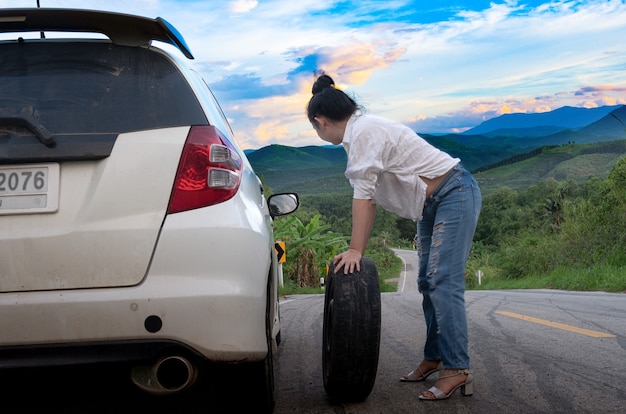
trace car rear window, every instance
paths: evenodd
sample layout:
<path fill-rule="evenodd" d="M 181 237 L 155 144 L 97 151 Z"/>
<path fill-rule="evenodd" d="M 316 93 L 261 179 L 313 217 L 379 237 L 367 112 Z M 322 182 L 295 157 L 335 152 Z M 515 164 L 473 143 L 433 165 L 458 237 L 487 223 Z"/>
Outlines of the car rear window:
<path fill-rule="evenodd" d="M 207 120 L 198 101 L 182 75 L 172 63 L 162 55 L 146 48 L 120 46 L 104 42 L 91 42 L 85 43 L 44 41 L 40 42 L 19 42 L 0 45 L 0 118 L 7 120 L 22 116 L 34 120 L 53 135 L 61 135 L 67 138 L 68 134 L 113 134 L 159 128 L 206 124 Z M 6 130 L 6 125 L 0 125 L 0 130 Z"/>

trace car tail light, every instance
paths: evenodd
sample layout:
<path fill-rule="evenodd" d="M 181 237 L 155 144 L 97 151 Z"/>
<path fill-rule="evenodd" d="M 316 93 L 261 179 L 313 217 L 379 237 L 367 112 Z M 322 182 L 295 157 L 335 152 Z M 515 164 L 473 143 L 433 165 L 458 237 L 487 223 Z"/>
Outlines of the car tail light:
<path fill-rule="evenodd" d="M 242 160 L 229 141 L 222 137 L 218 129 L 212 126 L 193 126 L 190 131 L 184 146 L 168 208 L 168 214 L 176 213 L 221 203 L 233 197 L 238 190 L 240 184 L 242 165 Z"/>

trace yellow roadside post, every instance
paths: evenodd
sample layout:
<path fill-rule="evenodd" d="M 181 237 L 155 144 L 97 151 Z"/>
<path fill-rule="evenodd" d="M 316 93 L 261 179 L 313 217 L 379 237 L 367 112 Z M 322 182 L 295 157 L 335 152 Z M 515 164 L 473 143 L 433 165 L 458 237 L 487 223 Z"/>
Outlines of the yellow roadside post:
<path fill-rule="evenodd" d="M 286 262 L 286 251 L 285 242 L 281 241 L 275 241 L 275 251 L 277 256 L 278 266 L 279 282 L 279 286 L 283 287 L 284 285 L 283 275 L 282 264 Z"/>

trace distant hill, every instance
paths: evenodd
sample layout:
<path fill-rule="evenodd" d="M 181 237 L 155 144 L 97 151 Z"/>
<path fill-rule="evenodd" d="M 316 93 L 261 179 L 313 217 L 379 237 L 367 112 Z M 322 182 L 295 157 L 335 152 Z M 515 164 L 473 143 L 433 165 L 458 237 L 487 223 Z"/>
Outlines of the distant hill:
<path fill-rule="evenodd" d="M 494 163 L 498 161 L 526 151 L 528 148 L 521 148 L 504 140 L 489 140 L 485 138 L 480 142 L 473 135 L 470 140 L 457 139 L 458 135 L 431 135 L 420 133 L 419 135 L 431 144 L 455 157 L 460 158 L 467 169 L 472 170 L 488 164 Z"/>
<path fill-rule="evenodd" d="M 561 124 L 523 127 L 515 127 L 524 116 L 532 117 L 544 114 L 516 114 L 515 118 L 505 115 L 487 121 L 479 126 L 461 134 L 427 135 L 425 136 L 443 138 L 474 148 L 480 148 L 487 151 L 502 148 L 511 148 L 515 151 L 525 151 L 535 148 L 548 145 L 560 145 L 572 142 L 587 143 L 623 139 L 626 135 L 626 105 L 603 107 L 603 111 L 594 112 L 595 116 L 581 116 L 577 119 L 574 115 L 570 127 L 565 127 Z M 502 122 L 508 119 L 515 121 L 512 126 L 506 128 Z M 482 126 L 495 120 L 499 121 L 489 127 L 482 128 Z M 582 126 L 579 119 L 584 119 L 591 122 Z M 473 134 L 469 132 L 482 130 L 486 132 L 480 134 Z M 570 108 L 585 111 L 592 111 L 599 108 L 590 109 Z M 580 113 L 577 111 L 567 113 L 572 114 Z M 597 120 L 599 114 L 605 115 Z M 548 120 L 547 116 L 539 119 Z"/>
<path fill-rule="evenodd" d="M 566 129 L 577 129 L 583 127 L 600 120 L 622 105 L 617 106 L 605 106 L 592 109 L 571 107 L 566 106 L 549 112 L 528 114 L 524 113 L 505 114 L 495 118 L 490 119 L 471 129 L 463 133 L 463 135 L 477 135 L 496 136 L 501 135 L 502 131 L 510 131 L 503 135 L 509 135 L 511 131 L 516 131 L 517 136 L 533 136 L 539 131 L 542 133 L 548 132 L 550 134 Z M 529 133 L 524 132 L 526 129 Z"/>
<path fill-rule="evenodd" d="M 465 134 L 432 135 L 419 133 L 423 138 L 435 146 L 461 159 L 465 167 L 481 176 L 483 191 L 490 191 L 500 185 L 516 187 L 549 177 L 578 180 L 592 176 L 605 176 L 616 161 L 626 154 L 623 142 L 611 145 L 615 141 L 626 140 L 626 105 L 590 109 L 576 108 L 562 108 L 546 114 L 521 114 L 505 115 L 485 122 L 472 130 L 485 132 L 479 135 Z M 303 194 L 345 193 L 351 190 L 348 182 L 344 175 L 347 158 L 342 146 L 318 146 L 292 147 L 281 145 L 271 145 L 254 151 L 247 151 L 247 155 L 257 174 L 276 192 L 294 191 Z"/>
<path fill-rule="evenodd" d="M 317 168 L 331 165 L 337 162 L 345 162 L 347 159 L 345 151 L 342 146 L 315 146 L 293 147 L 282 145 L 274 144 L 247 154 L 247 156 L 252 164 L 265 169 L 280 168 L 300 169 Z"/>
<path fill-rule="evenodd" d="M 616 141 L 577 145 L 578 144 L 565 145 L 551 148 L 546 147 L 535 150 L 536 154 L 528 157 L 519 156 L 518 160 L 513 159 L 509 162 L 503 160 L 498 166 L 473 173 L 484 195 L 502 187 L 508 187 L 514 189 L 524 189 L 543 180 L 554 179 L 560 181 L 572 181 L 581 183 L 593 177 L 605 179 L 613 167 L 618 161 L 626 156 L 626 140 Z"/>
<path fill-rule="evenodd" d="M 258 175 L 276 192 L 283 192 L 296 191 L 302 194 L 311 194 L 349 191 L 350 187 L 343 174 L 346 168 L 347 158 L 345 150 L 340 146 L 307 146 L 298 148 L 281 145 L 271 145 L 246 155 Z M 329 181 L 328 177 L 335 177 Z"/>

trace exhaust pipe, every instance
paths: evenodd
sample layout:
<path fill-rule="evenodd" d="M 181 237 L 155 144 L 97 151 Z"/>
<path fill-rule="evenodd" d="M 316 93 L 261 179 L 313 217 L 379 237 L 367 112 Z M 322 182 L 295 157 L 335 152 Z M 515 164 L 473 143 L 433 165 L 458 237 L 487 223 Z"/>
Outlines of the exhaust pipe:
<path fill-rule="evenodd" d="M 144 391 L 153 394 L 161 395 L 179 393 L 194 384 L 197 378 L 197 369 L 189 360 L 181 356 L 169 356 L 159 359 L 153 366 L 138 366 L 133 368 L 131 372 L 131 378 L 134 384 Z"/>

